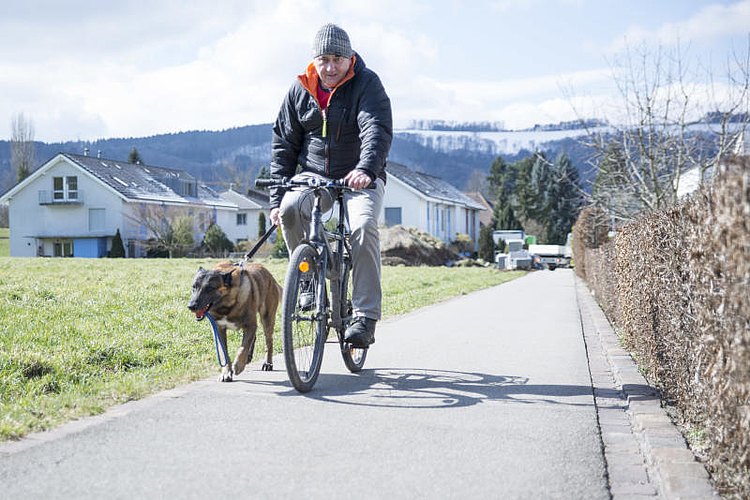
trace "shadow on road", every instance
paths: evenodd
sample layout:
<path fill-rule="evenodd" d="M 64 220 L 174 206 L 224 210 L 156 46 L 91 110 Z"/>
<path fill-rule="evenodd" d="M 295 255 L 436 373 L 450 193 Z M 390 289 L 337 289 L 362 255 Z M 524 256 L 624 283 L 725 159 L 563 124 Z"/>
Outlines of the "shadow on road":
<path fill-rule="evenodd" d="M 281 396 L 305 397 L 318 400 L 349 405 L 402 408 L 436 408 L 465 407 L 491 401 L 502 401 L 526 404 L 550 404 L 589 407 L 593 406 L 593 391 L 591 386 L 543 384 L 529 384 L 526 377 L 493 375 L 481 373 L 411 368 L 385 369 L 365 370 L 358 375 L 321 373 L 314 389 L 309 393 L 303 395 L 291 388 L 288 381 L 271 383 L 289 389 L 277 393 Z M 246 381 L 256 384 L 264 382 Z"/>

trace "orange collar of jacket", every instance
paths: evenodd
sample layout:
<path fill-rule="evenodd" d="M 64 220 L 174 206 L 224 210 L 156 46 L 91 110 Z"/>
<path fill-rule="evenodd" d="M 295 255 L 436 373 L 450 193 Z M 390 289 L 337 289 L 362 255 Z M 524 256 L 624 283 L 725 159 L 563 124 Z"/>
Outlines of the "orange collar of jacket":
<path fill-rule="evenodd" d="M 319 77 L 313 63 L 310 63 L 304 74 L 298 75 L 299 80 L 307 91 L 317 100 L 317 94 L 316 90 L 318 85 Z M 338 88 L 346 82 L 354 77 L 354 68 L 356 61 L 356 56 L 352 55 L 350 68 L 345 76 L 331 91 L 331 98 L 336 89 Z"/>

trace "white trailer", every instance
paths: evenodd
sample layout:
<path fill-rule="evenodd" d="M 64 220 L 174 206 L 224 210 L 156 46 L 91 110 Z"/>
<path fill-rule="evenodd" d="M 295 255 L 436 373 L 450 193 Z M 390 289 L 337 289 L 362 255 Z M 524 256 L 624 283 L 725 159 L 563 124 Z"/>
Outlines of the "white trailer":
<path fill-rule="evenodd" d="M 535 261 L 552 270 L 553 270 L 559 267 L 569 267 L 570 263 L 570 252 L 569 247 L 562 245 L 529 245 L 529 252 L 533 257 Z"/>

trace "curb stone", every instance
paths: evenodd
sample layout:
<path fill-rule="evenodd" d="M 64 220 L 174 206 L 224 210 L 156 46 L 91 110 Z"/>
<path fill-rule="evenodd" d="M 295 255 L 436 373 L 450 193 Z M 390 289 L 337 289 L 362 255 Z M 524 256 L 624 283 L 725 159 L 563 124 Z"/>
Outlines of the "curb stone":
<path fill-rule="evenodd" d="M 710 483 L 705 467 L 697 460 L 680 432 L 662 407 L 658 391 L 649 385 L 628 353 L 623 349 L 615 332 L 584 281 L 574 275 L 576 291 L 589 363 L 611 495 L 614 500 L 623 500 L 632 498 L 677 500 L 681 499 L 702 500 L 721 498 Z"/>

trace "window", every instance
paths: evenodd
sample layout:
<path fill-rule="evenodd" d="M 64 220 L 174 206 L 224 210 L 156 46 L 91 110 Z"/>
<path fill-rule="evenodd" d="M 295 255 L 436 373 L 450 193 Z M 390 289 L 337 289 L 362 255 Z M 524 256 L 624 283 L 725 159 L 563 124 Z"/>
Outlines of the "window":
<path fill-rule="evenodd" d="M 385 224 L 389 227 L 397 225 L 402 224 L 402 207 L 385 207 Z"/>
<path fill-rule="evenodd" d="M 53 177 L 53 200 L 63 200 L 65 196 L 64 193 L 64 188 L 63 177 Z"/>
<path fill-rule="evenodd" d="M 53 253 L 54 257 L 73 257 L 73 244 L 72 240 L 62 240 L 54 243 L 53 248 Z"/>
<path fill-rule="evenodd" d="M 94 232 L 103 231 L 105 228 L 105 209 L 101 208 L 94 209 L 89 209 L 89 231 Z"/>
<path fill-rule="evenodd" d="M 57 201 L 78 200 L 78 195 L 77 176 L 67 176 L 65 177 L 53 177 L 53 200 Z"/>
<path fill-rule="evenodd" d="M 236 225 L 243 225 L 241 226 L 247 225 L 247 214 L 245 213 L 237 213 L 236 216 Z"/>
<path fill-rule="evenodd" d="M 74 200 L 78 200 L 78 195 L 77 176 L 66 176 L 67 195 L 67 199 Z"/>

